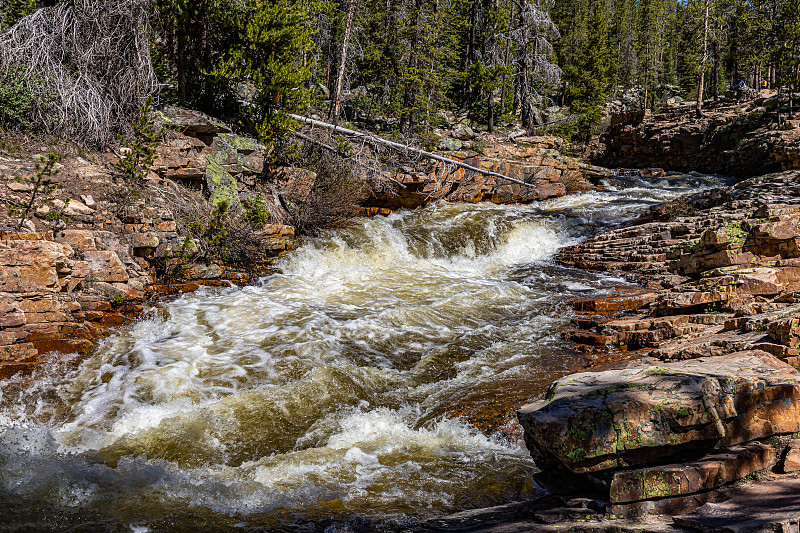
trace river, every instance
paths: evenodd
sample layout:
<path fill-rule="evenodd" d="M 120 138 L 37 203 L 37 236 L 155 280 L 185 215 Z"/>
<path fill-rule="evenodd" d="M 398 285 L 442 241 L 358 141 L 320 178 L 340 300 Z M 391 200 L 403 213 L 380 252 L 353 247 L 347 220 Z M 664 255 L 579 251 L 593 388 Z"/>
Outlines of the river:
<path fill-rule="evenodd" d="M 614 275 L 591 274 L 555 264 L 556 251 L 608 226 L 634 218 L 644 207 L 719 182 L 708 176 L 679 176 L 668 179 L 607 180 L 605 189 L 529 205 L 441 204 L 355 222 L 352 226 L 306 242 L 280 261 L 281 272 L 246 288 L 207 288 L 158 303 L 149 318 L 119 329 L 76 368 L 43 364 L 32 382 L 21 376 L 0 383 L 0 531 L 313 531 L 397 531 L 442 514 L 533 498 L 543 493 L 529 477 L 535 468 L 521 440 L 513 411 L 542 392 L 552 380 L 585 366 L 587 358 L 558 335 L 571 317 L 570 298 L 608 294 L 630 282 Z"/>

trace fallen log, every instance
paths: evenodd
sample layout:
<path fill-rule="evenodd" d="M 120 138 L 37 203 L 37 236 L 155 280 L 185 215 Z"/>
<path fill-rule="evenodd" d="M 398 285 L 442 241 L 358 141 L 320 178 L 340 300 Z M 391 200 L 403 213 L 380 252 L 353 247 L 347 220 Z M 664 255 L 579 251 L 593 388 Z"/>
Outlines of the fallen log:
<path fill-rule="evenodd" d="M 443 157 L 429 152 L 367 134 L 348 129 L 343 127 L 294 114 L 289 114 L 290 117 L 301 122 L 315 126 L 326 128 L 338 133 L 365 140 L 371 143 L 378 144 L 391 147 L 398 150 L 401 150 L 434 160 L 460 167 L 470 171 L 498 178 L 531 188 L 537 188 L 536 184 L 532 184 L 494 172 L 486 170 L 452 159 Z"/>

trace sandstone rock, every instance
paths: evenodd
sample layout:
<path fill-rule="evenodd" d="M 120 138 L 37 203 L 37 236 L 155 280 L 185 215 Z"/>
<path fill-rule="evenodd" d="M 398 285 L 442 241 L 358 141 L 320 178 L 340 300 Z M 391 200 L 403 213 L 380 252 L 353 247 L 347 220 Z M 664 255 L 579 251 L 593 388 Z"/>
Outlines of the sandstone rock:
<path fill-rule="evenodd" d="M 469 140 L 473 139 L 477 136 L 473 130 L 468 126 L 464 124 L 460 123 L 453 126 L 451 130 L 453 138 L 460 140 Z"/>
<path fill-rule="evenodd" d="M 644 294 L 630 295 L 614 297 L 578 299 L 572 302 L 573 307 L 577 312 L 605 315 L 614 313 L 625 310 L 638 309 L 647 305 L 655 301 L 657 296 L 653 293 L 646 293 Z"/>
<path fill-rule="evenodd" d="M 7 187 L 11 190 L 15 192 L 26 192 L 32 190 L 32 185 L 22 182 L 12 181 L 7 182 Z"/>
<path fill-rule="evenodd" d="M 21 266 L 17 267 L 6 267 L 2 268 L 3 275 L 0 279 L 0 291 L 9 292 L 31 292 L 36 291 L 57 292 L 61 289 L 58 276 L 55 267 L 43 266 Z"/>
<path fill-rule="evenodd" d="M 800 316 L 796 316 L 779 319 L 769 324 L 767 332 L 770 337 L 778 343 L 788 347 L 795 348 L 800 346 Z"/>
<path fill-rule="evenodd" d="M 634 467 L 656 461 L 665 461 L 688 449 L 708 451 L 716 447 L 736 444 L 781 433 L 800 431 L 800 373 L 765 352 L 753 351 L 658 366 L 571 375 L 556 381 L 547 392 L 546 400 L 523 407 L 518 413 L 531 454 L 542 470 L 554 472 L 563 464 L 573 473 L 590 473 L 616 468 Z"/>
<path fill-rule="evenodd" d="M 160 242 L 158 235 L 153 232 L 147 232 L 145 233 L 136 233 L 128 236 L 128 240 L 134 250 L 134 255 L 137 255 L 137 249 L 150 248 L 154 249 L 157 248 Z"/>
<path fill-rule="evenodd" d="M 123 263 L 115 252 L 106 250 L 99 250 L 97 251 L 88 251 L 84 252 L 84 257 L 88 265 L 90 276 L 93 281 L 106 282 L 126 282 L 129 277 Z"/>
<path fill-rule="evenodd" d="M 65 215 L 69 216 L 92 215 L 95 211 L 95 210 L 76 200 L 70 199 L 65 206 L 63 212 Z"/>
<path fill-rule="evenodd" d="M 92 231 L 88 230 L 74 229 L 66 229 L 58 232 L 55 236 L 56 241 L 68 244 L 75 250 L 85 251 L 97 249 Z"/>
<path fill-rule="evenodd" d="M 288 225 L 272 224 L 268 224 L 256 232 L 263 235 L 295 236 L 295 227 Z"/>
<path fill-rule="evenodd" d="M 217 279 L 222 275 L 223 271 L 218 265 L 214 264 L 207 265 L 196 263 L 191 265 L 190 265 L 182 270 L 182 275 L 190 280 L 205 279 Z"/>
<path fill-rule="evenodd" d="M 699 460 L 667 465 L 620 471 L 613 474 L 610 486 L 610 502 L 615 503 L 625 503 L 643 500 L 686 495 L 716 488 L 740 479 L 752 473 L 772 467 L 777 463 L 777 451 L 772 445 L 755 442 L 718 451 Z"/>
<path fill-rule="evenodd" d="M 13 295 L 0 293 L 0 327 L 13 327 L 23 325 L 26 323 L 24 311 L 20 307 Z"/>
<path fill-rule="evenodd" d="M 96 209 L 97 205 L 97 204 L 92 195 L 80 195 L 82 201 L 88 208 L 92 209 Z"/>
<path fill-rule="evenodd" d="M 792 439 L 787 446 L 786 454 L 781 465 L 783 473 L 794 472 L 800 470 L 800 439 Z"/>
<path fill-rule="evenodd" d="M 174 127 L 186 134 L 191 136 L 206 135 L 211 135 L 219 133 L 226 133 L 231 131 L 229 127 L 220 121 L 198 111 L 176 108 L 164 108 L 162 119 L 169 125 Z"/>

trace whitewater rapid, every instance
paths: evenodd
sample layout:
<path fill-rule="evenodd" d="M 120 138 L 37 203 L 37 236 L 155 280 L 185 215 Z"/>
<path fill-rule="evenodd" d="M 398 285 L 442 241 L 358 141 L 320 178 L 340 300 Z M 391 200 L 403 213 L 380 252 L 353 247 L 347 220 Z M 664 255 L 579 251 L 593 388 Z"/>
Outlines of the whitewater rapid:
<path fill-rule="evenodd" d="M 362 528 L 402 529 L 432 515 L 532 498 L 542 492 L 529 478 L 535 468 L 514 425 L 514 409 L 537 395 L 553 380 L 586 364 L 585 356 L 572 350 L 558 334 L 571 315 L 570 298 L 604 294 L 629 282 L 616 276 L 590 274 L 556 265 L 552 259 L 560 248 L 575 243 L 599 226 L 633 217 L 647 205 L 714 182 L 694 180 L 644 181 L 526 206 L 435 204 L 416 211 L 362 220 L 351 227 L 309 241 L 280 261 L 281 272 L 245 288 L 204 288 L 159 304 L 150 318 L 123 328 L 106 340 L 75 370 L 43 366 L 32 385 L 11 379 L 0 387 L 0 507 L 9 511 L 0 517 L 0 531 L 21 526 L 52 531 L 97 521 L 109 530 L 153 531 L 188 530 L 201 527 L 344 531 Z"/>

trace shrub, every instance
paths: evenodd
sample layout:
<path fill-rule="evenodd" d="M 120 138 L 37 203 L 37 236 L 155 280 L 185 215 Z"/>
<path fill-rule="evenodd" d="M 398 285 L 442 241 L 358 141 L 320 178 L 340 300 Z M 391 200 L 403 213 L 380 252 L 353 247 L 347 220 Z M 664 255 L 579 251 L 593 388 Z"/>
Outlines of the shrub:
<path fill-rule="evenodd" d="M 114 165 L 115 173 L 125 181 L 134 184 L 142 184 L 149 173 L 155 159 L 155 152 L 164 134 L 164 128 L 156 128 L 152 119 L 152 99 L 148 98 L 146 104 L 142 109 L 139 118 L 132 123 L 133 133 L 128 139 L 120 135 L 121 146 L 127 151 Z"/>
<path fill-rule="evenodd" d="M 61 186 L 54 183 L 52 178 L 59 172 L 55 165 L 61 160 L 61 156 L 53 153 L 49 153 L 46 158 L 42 156 L 38 156 L 35 164 L 35 171 L 33 175 L 26 179 L 22 178 L 16 178 L 19 182 L 28 181 L 31 187 L 29 199 L 25 204 L 17 205 L 11 205 L 8 209 L 8 216 L 19 216 L 20 220 L 17 227 L 17 231 L 20 231 L 30 211 L 37 206 L 41 204 L 41 195 L 49 194 Z"/>
<path fill-rule="evenodd" d="M 54 95 L 44 92 L 34 93 L 23 81 L 23 68 L 16 68 L 8 71 L 5 75 L 0 74 L 0 125 L 7 129 L 16 129 L 27 130 L 31 125 L 31 118 L 34 108 L 39 104 L 53 99 Z"/>
<path fill-rule="evenodd" d="M 270 213 L 263 192 L 258 192 L 241 201 L 244 209 L 242 217 L 254 230 L 260 229 L 270 222 Z"/>

